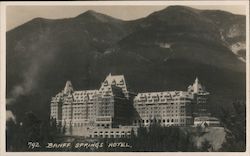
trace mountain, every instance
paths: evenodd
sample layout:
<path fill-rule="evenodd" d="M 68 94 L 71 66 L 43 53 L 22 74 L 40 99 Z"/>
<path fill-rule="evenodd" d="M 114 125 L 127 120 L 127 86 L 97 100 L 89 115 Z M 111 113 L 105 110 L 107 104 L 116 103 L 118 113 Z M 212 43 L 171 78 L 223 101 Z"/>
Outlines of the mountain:
<path fill-rule="evenodd" d="M 213 11 L 209 10 L 211 11 L 203 11 L 202 14 L 211 20 L 213 20 L 216 25 L 219 29 L 221 37 L 221 38 L 232 51 L 234 53 L 238 56 L 238 58 L 244 61 L 246 60 L 246 17 L 241 15 L 234 15 L 231 13 L 226 12 L 218 10 Z"/>
<path fill-rule="evenodd" d="M 191 8 L 176 6 L 171 6 L 164 10 L 152 14 L 145 19 L 140 26 L 141 28 L 121 41 L 121 46 L 130 49 L 143 46 L 143 45 L 159 47 L 161 49 L 165 48 L 165 53 L 166 57 L 161 59 L 167 59 L 170 52 L 176 53 L 174 57 L 183 57 L 187 58 L 191 60 L 201 61 L 202 63 L 211 64 L 215 66 L 225 68 L 232 69 L 237 71 L 242 69 L 243 71 L 246 69 L 242 68 L 243 63 L 236 63 L 239 61 L 235 60 L 235 55 L 229 52 L 231 47 L 231 43 L 229 46 L 229 41 L 225 42 L 226 34 L 224 33 L 225 37 L 222 36 L 223 32 L 222 31 L 223 26 L 218 26 L 217 22 L 210 19 L 210 17 L 206 19 L 206 13 L 201 12 Z M 194 49 L 184 53 L 181 49 L 177 50 L 178 48 L 185 47 L 187 44 L 196 49 L 200 47 L 200 46 L 206 50 L 202 50 L 198 53 L 193 54 L 195 50 Z M 150 50 L 148 55 L 154 55 L 154 51 Z M 203 51 L 211 49 L 211 52 L 203 52 Z M 220 51 L 220 56 L 219 54 L 215 51 Z M 239 29 L 244 33 L 243 29 Z M 142 52 L 144 55 L 145 53 L 143 50 Z M 241 39 L 245 39 L 242 36 Z M 181 53 L 177 52 L 181 50 Z M 234 63 L 232 62 L 237 61 Z"/>
<path fill-rule="evenodd" d="M 63 88 L 66 81 L 71 80 L 75 89 L 92 89 L 99 88 L 100 84 L 108 73 L 117 74 L 124 74 L 130 89 L 136 92 L 172 90 L 186 90 L 188 85 L 192 83 L 197 75 L 211 94 L 210 103 L 212 112 L 218 116 L 220 107 L 231 109 L 232 99 L 245 99 L 246 65 L 244 61 L 245 56 L 244 52 L 232 52 L 232 45 L 239 42 L 245 44 L 245 16 L 231 14 L 226 12 L 210 10 L 199 10 L 182 6 L 170 6 L 163 10 L 153 13 L 147 17 L 132 21 L 125 21 L 117 19 L 92 11 L 88 11 L 74 18 L 51 20 L 40 18 L 36 18 L 6 33 L 7 47 L 7 107 L 13 111 L 20 121 L 25 112 L 31 110 L 43 119 L 49 117 L 50 98 Z"/>

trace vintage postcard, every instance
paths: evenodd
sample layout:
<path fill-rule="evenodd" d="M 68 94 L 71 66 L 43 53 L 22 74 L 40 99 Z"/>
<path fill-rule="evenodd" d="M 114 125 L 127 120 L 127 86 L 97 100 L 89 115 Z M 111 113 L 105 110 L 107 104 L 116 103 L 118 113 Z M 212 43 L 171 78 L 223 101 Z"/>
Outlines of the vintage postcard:
<path fill-rule="evenodd" d="M 91 154 L 126 155 L 150 154 L 167 155 L 201 155 L 206 154 L 215 155 L 249 155 L 248 134 L 249 126 L 249 1 L 243 1 L 118 1 L 87 1 L 83 2 L 1 2 L 1 146 L 1 155 L 71 155 L 80 154 L 87 155 Z"/>

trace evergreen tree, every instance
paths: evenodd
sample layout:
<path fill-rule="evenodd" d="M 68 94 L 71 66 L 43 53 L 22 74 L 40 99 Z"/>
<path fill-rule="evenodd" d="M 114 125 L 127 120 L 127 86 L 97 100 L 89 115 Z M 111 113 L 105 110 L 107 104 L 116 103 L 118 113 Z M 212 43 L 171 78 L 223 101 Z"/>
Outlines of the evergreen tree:
<path fill-rule="evenodd" d="M 204 140 L 206 141 L 202 142 L 201 149 L 202 152 L 209 152 L 212 147 L 209 141 L 208 140 Z"/>

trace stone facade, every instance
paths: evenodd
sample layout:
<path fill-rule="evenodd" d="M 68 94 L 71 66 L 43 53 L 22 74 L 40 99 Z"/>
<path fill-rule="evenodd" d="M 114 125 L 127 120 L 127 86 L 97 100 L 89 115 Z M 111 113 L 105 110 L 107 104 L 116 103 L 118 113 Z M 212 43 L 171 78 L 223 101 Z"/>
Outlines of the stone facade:
<path fill-rule="evenodd" d="M 137 118 L 134 120 L 133 124 L 135 125 L 148 126 L 152 124 L 159 124 L 162 126 L 183 126 L 190 125 L 193 123 L 192 116 L 192 112 L 191 108 L 193 96 L 192 93 L 188 92 L 178 91 L 167 91 L 165 92 L 158 92 L 140 93 L 135 97 L 134 102 L 134 106 L 138 114 Z"/>
<path fill-rule="evenodd" d="M 130 119 L 129 112 L 132 106 L 132 95 L 128 92 L 124 77 L 123 75 L 114 75 L 109 74 L 101 85 L 100 90 L 89 90 L 75 91 L 70 81 L 67 81 L 64 89 L 51 99 L 51 118 L 56 119 L 57 123 L 65 127 L 70 134 L 81 135 L 88 129 L 92 127 L 109 128 L 115 128 L 119 126 L 125 125 L 129 125 L 131 120 Z"/>
<path fill-rule="evenodd" d="M 132 130 L 132 127 L 147 126 L 154 124 L 158 124 L 162 126 L 182 126 L 193 125 L 193 118 L 199 116 L 209 116 L 207 101 L 209 94 L 201 84 L 197 77 L 193 85 L 189 86 L 187 91 L 175 91 L 153 92 L 133 94 L 127 90 L 127 86 L 123 75 L 113 75 L 109 74 L 103 82 L 98 90 L 89 90 L 75 91 L 70 81 L 67 81 L 64 89 L 51 99 L 51 118 L 56 119 L 57 123 L 63 127 L 66 128 L 67 134 L 74 135 L 79 135 L 91 137 L 98 136 L 103 136 L 100 132 L 107 132 L 108 137 L 117 137 L 111 133 L 114 132 L 119 131 L 119 136 L 122 136 L 123 131 L 130 135 L 129 130 Z"/>
<path fill-rule="evenodd" d="M 193 118 L 196 116 L 209 116 L 208 103 L 208 97 L 209 93 L 204 88 L 199 81 L 197 77 L 194 83 L 188 87 L 188 91 L 172 91 L 154 92 L 140 93 L 135 97 L 133 105 L 136 110 L 137 114 L 133 122 L 133 125 L 144 126 L 148 126 L 154 124 L 158 124 L 162 126 L 182 126 L 193 125 Z"/>
<path fill-rule="evenodd" d="M 193 115 L 194 117 L 205 116 L 209 116 L 211 115 L 209 111 L 208 99 L 210 94 L 211 93 L 207 92 L 204 86 L 202 86 L 198 79 L 199 78 L 196 78 L 194 83 L 188 87 L 188 92 L 192 93 L 193 97 Z"/>

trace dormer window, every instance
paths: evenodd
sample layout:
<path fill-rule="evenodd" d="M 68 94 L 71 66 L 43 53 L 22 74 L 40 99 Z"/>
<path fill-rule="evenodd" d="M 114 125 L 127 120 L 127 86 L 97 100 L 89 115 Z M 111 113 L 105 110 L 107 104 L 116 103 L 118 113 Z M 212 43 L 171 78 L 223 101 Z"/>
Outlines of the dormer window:
<path fill-rule="evenodd" d="M 108 81 L 106 79 L 103 84 L 105 86 L 109 85 L 108 84 Z"/>
<path fill-rule="evenodd" d="M 120 81 L 120 85 L 123 85 L 124 84 L 124 80 L 123 79 Z"/>

